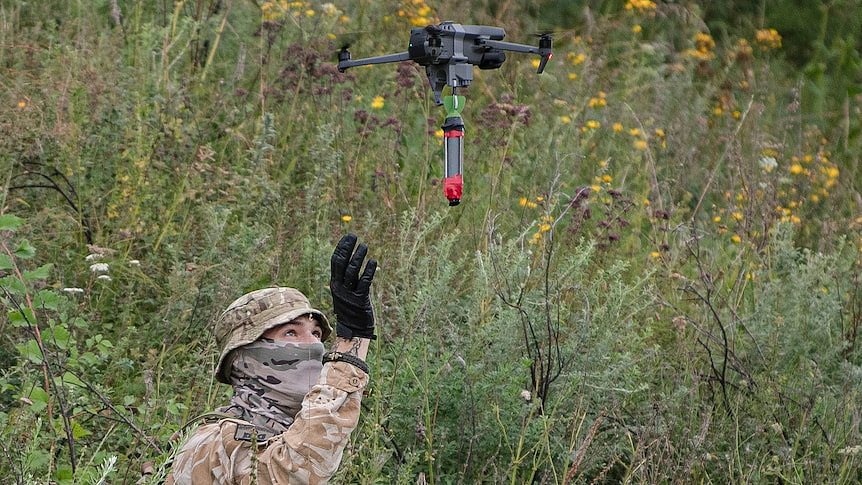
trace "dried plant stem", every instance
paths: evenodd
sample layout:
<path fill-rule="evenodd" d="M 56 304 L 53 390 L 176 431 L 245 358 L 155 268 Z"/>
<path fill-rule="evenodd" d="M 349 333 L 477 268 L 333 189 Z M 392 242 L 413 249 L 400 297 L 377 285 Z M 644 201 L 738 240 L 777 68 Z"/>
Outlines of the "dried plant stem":
<path fill-rule="evenodd" d="M 578 449 L 575 455 L 572 466 L 567 473 L 562 485 L 566 485 L 572 481 L 577 473 L 581 463 L 585 456 L 587 448 L 588 448 L 597 434 L 599 428 L 605 417 L 605 413 L 603 410 L 595 419 L 581 445 Z"/>

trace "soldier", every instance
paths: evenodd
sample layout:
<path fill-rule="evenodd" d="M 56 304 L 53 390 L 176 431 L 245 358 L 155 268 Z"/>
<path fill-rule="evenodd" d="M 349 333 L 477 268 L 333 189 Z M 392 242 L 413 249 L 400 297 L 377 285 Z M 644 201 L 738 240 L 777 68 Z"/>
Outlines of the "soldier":
<path fill-rule="evenodd" d="M 332 256 L 330 285 L 336 322 L 336 337 L 330 353 L 324 353 L 323 343 L 331 332 L 331 326 L 323 313 L 311 307 L 303 294 L 292 288 L 266 288 L 246 294 L 232 303 L 216 322 L 215 335 L 221 351 L 216 371 L 216 380 L 233 385 L 235 393 L 228 406 L 218 409 L 218 421 L 200 426 L 182 446 L 167 478 L 167 484 L 324 484 L 337 470 L 348 438 L 358 421 L 362 392 L 368 381 L 368 370 L 365 360 L 370 339 L 374 339 L 374 318 L 369 294 L 377 263 L 371 258 L 360 275 L 367 250 L 365 243 L 356 246 L 357 236 L 348 233 L 337 245 Z"/>

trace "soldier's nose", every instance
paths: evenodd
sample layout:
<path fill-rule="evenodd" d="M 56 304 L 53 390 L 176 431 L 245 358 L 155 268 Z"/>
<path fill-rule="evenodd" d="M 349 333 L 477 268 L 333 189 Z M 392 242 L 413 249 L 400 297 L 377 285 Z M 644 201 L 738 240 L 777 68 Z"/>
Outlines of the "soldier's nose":
<path fill-rule="evenodd" d="M 315 343 L 320 341 L 320 339 L 314 335 L 310 333 L 304 333 L 297 336 L 297 343 Z"/>

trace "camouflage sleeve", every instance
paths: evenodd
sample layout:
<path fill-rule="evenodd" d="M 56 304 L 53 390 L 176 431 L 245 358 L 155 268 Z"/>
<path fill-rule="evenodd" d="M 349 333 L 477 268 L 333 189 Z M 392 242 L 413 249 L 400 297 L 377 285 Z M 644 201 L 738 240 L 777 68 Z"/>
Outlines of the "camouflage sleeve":
<path fill-rule="evenodd" d="M 368 375 L 351 364 L 340 362 L 331 362 L 324 365 L 319 381 L 306 396 L 294 422 L 287 431 L 270 439 L 266 447 L 254 458 L 251 453 L 251 442 L 236 440 L 237 425 L 244 422 L 230 419 L 200 427 L 183 446 L 166 481 L 166 485 L 205 484 L 318 484 L 325 483 L 337 470 L 350 434 L 358 422 L 362 391 L 368 382 Z M 256 473 L 257 481 L 250 480 Z"/>
<path fill-rule="evenodd" d="M 329 362 L 324 365 L 320 379 L 305 398 L 295 421 L 286 432 L 270 440 L 268 447 L 259 457 L 260 478 L 267 477 L 259 483 L 307 483 L 312 484 L 325 483 L 337 470 L 350 434 L 358 423 L 362 391 L 368 383 L 368 375 L 353 365 L 343 362 Z"/>

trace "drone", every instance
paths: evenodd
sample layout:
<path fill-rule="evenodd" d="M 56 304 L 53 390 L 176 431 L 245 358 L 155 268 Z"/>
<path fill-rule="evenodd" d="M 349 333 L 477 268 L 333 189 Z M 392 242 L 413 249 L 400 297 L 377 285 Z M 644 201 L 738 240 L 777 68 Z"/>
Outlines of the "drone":
<path fill-rule="evenodd" d="M 357 59 L 353 59 L 346 45 L 339 51 L 337 68 L 341 72 L 353 67 L 396 62 L 413 61 L 424 67 L 437 105 L 444 105 L 447 115 L 443 125 L 445 149 L 445 176 L 443 182 L 444 194 L 452 207 L 460 203 L 463 185 L 462 178 L 464 125 L 460 115 L 465 104 L 465 97 L 457 95 L 457 89 L 471 85 L 473 78 L 473 65 L 485 70 L 500 68 L 506 59 L 505 51 L 540 55 L 540 60 L 536 74 L 541 74 L 552 57 L 552 37 L 550 33 L 540 34 L 538 46 L 504 42 L 505 30 L 498 27 L 474 25 L 462 25 L 448 20 L 437 25 L 412 29 L 407 52 Z M 448 85 L 452 90 L 452 95 L 443 97 L 443 89 Z"/>

